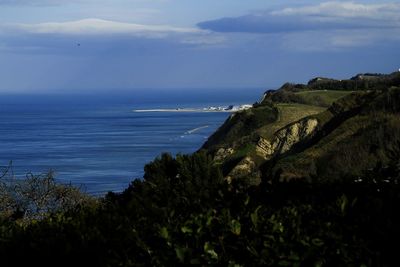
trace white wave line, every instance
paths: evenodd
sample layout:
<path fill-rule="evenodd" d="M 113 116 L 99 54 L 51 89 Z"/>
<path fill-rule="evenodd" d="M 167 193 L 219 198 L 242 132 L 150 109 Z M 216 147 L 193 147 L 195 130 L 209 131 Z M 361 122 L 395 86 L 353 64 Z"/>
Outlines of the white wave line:
<path fill-rule="evenodd" d="M 193 129 L 186 132 L 184 133 L 187 134 L 191 134 L 205 128 L 208 128 L 209 126 L 210 125 L 206 125 L 204 126 L 198 127 Z"/>

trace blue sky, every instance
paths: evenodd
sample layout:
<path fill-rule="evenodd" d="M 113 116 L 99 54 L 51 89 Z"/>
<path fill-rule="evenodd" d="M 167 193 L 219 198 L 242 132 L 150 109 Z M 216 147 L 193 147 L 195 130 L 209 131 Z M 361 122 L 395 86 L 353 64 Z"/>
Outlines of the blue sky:
<path fill-rule="evenodd" d="M 239 88 L 258 87 L 273 88 L 287 81 L 304 82 L 315 76 L 345 78 L 361 72 L 391 72 L 400 68 L 400 1 L 363 1 L 247 0 L 38 0 L 0 0 L 0 92 L 68 92 L 134 90 L 141 88 Z"/>

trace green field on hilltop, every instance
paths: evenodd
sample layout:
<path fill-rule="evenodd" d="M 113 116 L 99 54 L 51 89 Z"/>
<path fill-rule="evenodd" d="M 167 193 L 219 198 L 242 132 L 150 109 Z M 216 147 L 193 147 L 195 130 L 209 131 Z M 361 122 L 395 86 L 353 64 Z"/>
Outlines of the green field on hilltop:
<path fill-rule="evenodd" d="M 303 91 L 294 93 L 294 95 L 299 96 L 302 101 L 302 103 L 312 105 L 327 107 L 337 100 L 353 92 L 351 91 L 329 90 L 310 90 L 306 91 Z"/>

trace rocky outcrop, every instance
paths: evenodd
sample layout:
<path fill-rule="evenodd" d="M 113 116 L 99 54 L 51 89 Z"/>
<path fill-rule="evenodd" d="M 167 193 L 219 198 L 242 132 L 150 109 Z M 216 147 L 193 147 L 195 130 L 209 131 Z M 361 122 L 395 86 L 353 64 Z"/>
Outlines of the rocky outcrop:
<path fill-rule="evenodd" d="M 214 156 L 214 160 L 218 162 L 222 161 L 235 152 L 233 148 L 219 148 Z"/>
<path fill-rule="evenodd" d="M 257 143 L 256 150 L 257 154 L 267 159 L 271 157 L 276 151 L 278 146 L 278 142 L 271 142 L 268 140 L 262 137 L 260 137 Z"/>
<path fill-rule="evenodd" d="M 311 136 L 317 128 L 318 124 L 318 120 L 314 118 L 306 118 L 291 124 L 276 132 L 272 142 L 264 138 L 260 137 L 257 143 L 255 151 L 257 155 L 261 157 L 264 161 L 272 158 L 277 155 L 279 155 L 288 151 L 296 144 Z M 257 163 L 256 156 L 252 156 L 248 155 L 241 160 L 231 170 L 226 177 L 227 180 L 246 178 L 250 184 L 258 184 L 261 180 L 261 173 L 259 169 L 260 162 Z M 215 155 L 214 159 L 218 161 L 222 161 L 234 153 L 234 148 L 220 148 Z"/>
<path fill-rule="evenodd" d="M 251 157 L 247 156 L 240 161 L 230 172 L 226 177 L 227 181 L 229 182 L 233 179 L 238 179 L 245 178 L 248 180 L 249 184 L 259 184 L 261 180 L 261 174 L 259 170 L 258 166 Z"/>
<path fill-rule="evenodd" d="M 269 159 L 276 155 L 284 153 L 291 149 L 295 144 L 305 139 L 314 133 L 318 125 L 318 120 L 314 118 L 306 118 L 291 124 L 280 130 L 276 132 L 274 138 L 272 142 L 264 138 L 260 137 L 258 142 L 256 148 L 257 153 L 266 159 Z"/>
<path fill-rule="evenodd" d="M 312 134 L 316 129 L 318 124 L 318 120 L 313 118 L 307 118 L 297 122 L 296 122 L 281 130 L 276 133 L 276 140 L 278 143 L 278 148 L 277 153 L 281 154 L 291 149 L 293 145 L 306 138 Z"/>

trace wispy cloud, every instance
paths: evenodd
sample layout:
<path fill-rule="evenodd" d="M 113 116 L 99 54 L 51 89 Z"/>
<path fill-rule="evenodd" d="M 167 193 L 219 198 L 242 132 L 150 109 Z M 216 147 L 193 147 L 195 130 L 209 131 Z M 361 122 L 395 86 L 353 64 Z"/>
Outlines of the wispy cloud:
<path fill-rule="evenodd" d="M 294 15 L 311 16 L 329 17 L 344 18 L 361 18 L 387 20 L 393 19 L 397 21 L 400 17 L 400 4 L 398 3 L 363 4 L 352 2 L 325 2 L 317 5 L 308 6 L 300 7 L 295 7 L 285 8 L 281 10 L 272 11 L 270 14 L 273 15 L 281 15 L 290 16 Z"/>

